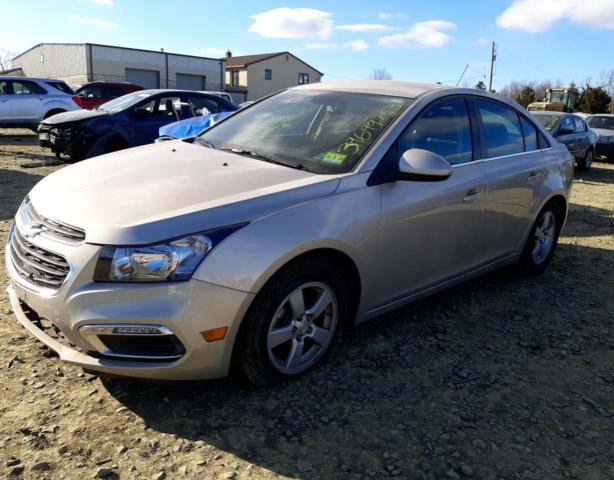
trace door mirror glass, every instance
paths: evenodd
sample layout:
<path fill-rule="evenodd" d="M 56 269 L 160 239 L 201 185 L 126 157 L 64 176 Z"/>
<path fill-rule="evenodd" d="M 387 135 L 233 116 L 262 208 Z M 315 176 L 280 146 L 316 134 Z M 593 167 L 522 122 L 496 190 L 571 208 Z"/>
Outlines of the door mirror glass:
<path fill-rule="evenodd" d="M 443 157 L 431 151 L 415 148 L 404 152 L 399 161 L 398 168 L 398 180 L 428 181 L 439 181 L 447 179 L 452 173 L 452 167 Z"/>

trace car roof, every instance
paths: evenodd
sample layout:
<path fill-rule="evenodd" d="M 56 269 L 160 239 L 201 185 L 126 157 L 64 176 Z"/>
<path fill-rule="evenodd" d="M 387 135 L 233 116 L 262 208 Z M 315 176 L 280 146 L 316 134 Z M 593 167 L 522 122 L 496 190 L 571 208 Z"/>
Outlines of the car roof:
<path fill-rule="evenodd" d="M 383 80 L 365 80 L 363 81 L 347 81 L 321 82 L 293 87 L 290 90 L 318 90 L 335 91 L 353 93 L 360 93 L 386 95 L 414 98 L 430 91 L 455 88 L 445 85 L 414 82 Z"/>
<path fill-rule="evenodd" d="M 588 115 L 591 116 L 599 116 L 610 117 L 614 117 L 614 114 L 606 113 L 596 113 Z"/>
<path fill-rule="evenodd" d="M 573 114 L 573 113 L 566 112 L 552 111 L 532 111 L 530 112 L 534 115 L 539 115 L 558 116 L 560 117 Z"/>
<path fill-rule="evenodd" d="M 174 93 L 187 93 L 205 96 L 214 96 L 210 93 L 204 93 L 201 91 L 190 90 L 174 89 L 142 89 L 144 90 L 139 90 L 130 93 L 139 93 L 141 94 L 146 93 L 152 95 L 163 93 L 171 94 Z"/>
<path fill-rule="evenodd" d="M 24 80 L 45 81 L 50 81 L 65 82 L 64 80 L 53 78 L 32 77 L 18 76 L 0 76 L 0 80 Z"/>
<path fill-rule="evenodd" d="M 128 87 L 137 86 L 138 88 L 138 85 L 128 82 L 117 82 L 97 81 L 93 81 L 91 82 L 84 83 L 83 82 L 82 87 L 95 85 L 101 86 L 99 85 L 106 86 L 123 86 Z"/>

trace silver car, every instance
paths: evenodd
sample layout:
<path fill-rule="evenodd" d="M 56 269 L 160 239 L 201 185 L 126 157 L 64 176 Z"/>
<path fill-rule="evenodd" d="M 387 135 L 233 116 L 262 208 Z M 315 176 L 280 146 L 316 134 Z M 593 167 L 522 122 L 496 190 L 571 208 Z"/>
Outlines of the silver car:
<path fill-rule="evenodd" d="M 36 337 L 57 352 L 62 360 L 90 370 L 152 379 L 197 379 L 223 377 L 234 363 L 256 384 L 265 385 L 305 373 L 327 358 L 344 329 L 501 266 L 517 263 L 528 273 L 542 272 L 550 261 L 567 214 L 573 171 L 573 156 L 515 102 L 477 90 L 403 82 L 367 81 L 314 84 L 288 89 L 236 113 L 198 137 L 133 148 L 66 167 L 37 183 L 19 209 L 7 245 L 6 264 L 10 278 L 9 297 L 18 320 Z"/>
<path fill-rule="evenodd" d="M 26 128 L 35 129 L 42 120 L 58 113 L 81 109 L 76 101 L 77 97 L 70 87 L 62 80 L 24 77 L 0 76 L 0 128 Z"/>

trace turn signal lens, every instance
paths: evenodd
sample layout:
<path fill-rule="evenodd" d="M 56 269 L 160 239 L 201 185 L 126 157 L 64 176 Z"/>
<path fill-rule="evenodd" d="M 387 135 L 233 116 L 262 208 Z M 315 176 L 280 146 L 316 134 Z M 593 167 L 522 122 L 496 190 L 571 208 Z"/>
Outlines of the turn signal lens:
<path fill-rule="evenodd" d="M 225 327 L 219 327 L 201 332 L 201 334 L 205 341 L 210 342 L 218 341 L 224 339 L 227 333 L 228 327 L 224 326 Z"/>

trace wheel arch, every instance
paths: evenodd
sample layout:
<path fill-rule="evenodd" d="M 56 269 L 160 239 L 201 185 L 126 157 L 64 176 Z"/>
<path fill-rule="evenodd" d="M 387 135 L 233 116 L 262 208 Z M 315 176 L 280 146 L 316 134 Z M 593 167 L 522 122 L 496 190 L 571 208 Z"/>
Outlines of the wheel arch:
<path fill-rule="evenodd" d="M 566 197 L 562 193 L 558 192 L 555 192 L 545 200 L 542 205 L 538 211 L 538 215 L 545 207 L 551 204 L 555 204 L 559 208 L 563 215 L 561 227 L 563 226 L 567 217 L 568 211 L 568 201 Z"/>
<path fill-rule="evenodd" d="M 66 112 L 67 111 L 65 108 L 57 107 L 53 107 L 46 111 L 47 112 L 43 115 L 43 119 L 46 119 L 52 116 L 57 114 Z"/>

